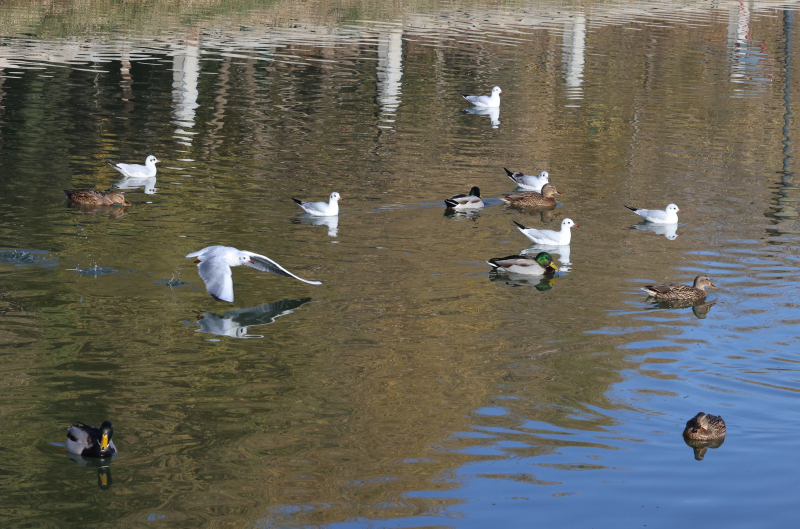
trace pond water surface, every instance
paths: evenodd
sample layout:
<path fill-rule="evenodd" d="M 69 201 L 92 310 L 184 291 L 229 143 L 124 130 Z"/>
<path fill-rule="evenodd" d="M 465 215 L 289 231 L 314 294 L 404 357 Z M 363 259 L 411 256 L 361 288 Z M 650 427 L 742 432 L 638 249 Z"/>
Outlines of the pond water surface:
<path fill-rule="evenodd" d="M 725 527 L 790 526 L 798 518 L 800 347 L 800 269 L 793 113 L 800 55 L 793 5 L 764 2 L 450 2 L 290 1 L 46 3 L 24 0 L 0 5 L 0 515 L 6 527 L 146 526 L 193 527 L 678 527 L 691 521 Z M 317 287 L 243 267 L 234 270 L 235 303 L 212 300 L 188 255 L 214 243 L 265 254 L 302 277 L 324 281 Z M 531 248 L 512 223 L 554 230 L 565 217 L 577 222 L 570 247 L 552 249 L 560 274 L 544 281 L 492 275 L 485 261 Z M 515 188 L 502 168 L 533 174 L 545 170 L 562 195 L 555 211 L 512 210 L 498 199 Z M 70 423 L 98 424 L 111 419 L 118 453 L 110 463 L 67 456 L 63 448 Z M 639 287 L 662 281 L 689 283 L 702 272 L 717 284 L 704 305 L 679 307 L 652 304 Z M 681 437 L 685 422 L 700 411 L 723 416 L 728 432 L 723 445 L 694 450 Z M 131 207 L 77 208 L 66 205 L 62 190 L 122 187 Z M 622 205 L 661 209 L 672 201 L 683 209 L 677 228 L 643 224 Z M 478 185 L 487 205 L 477 214 L 448 214 L 442 199 Z M 335 190 L 343 196 L 339 218 L 311 219 L 290 199 L 322 200 Z M 104 160 L 140 163 L 151 153 L 161 159 L 157 179 L 123 179 Z M 474 112 L 458 93 L 487 94 L 495 84 L 504 90 L 500 111 Z"/>

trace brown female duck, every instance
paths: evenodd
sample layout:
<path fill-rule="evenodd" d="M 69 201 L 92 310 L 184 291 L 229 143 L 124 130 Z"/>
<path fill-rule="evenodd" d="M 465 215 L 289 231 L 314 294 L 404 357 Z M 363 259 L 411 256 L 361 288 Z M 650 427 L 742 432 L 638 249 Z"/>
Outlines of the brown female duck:
<path fill-rule="evenodd" d="M 662 301 L 693 300 L 700 300 L 705 299 L 706 295 L 705 287 L 710 287 L 716 289 L 717 287 L 713 285 L 709 277 L 704 275 L 700 275 L 695 278 L 693 286 L 683 284 L 669 283 L 642 287 L 641 289 L 657 300 Z"/>
<path fill-rule="evenodd" d="M 510 205 L 522 207 L 526 206 L 537 207 L 552 207 L 556 206 L 557 202 L 553 195 L 563 195 L 557 191 L 554 185 L 548 183 L 543 186 L 540 193 L 530 191 L 526 192 L 512 193 L 500 199 Z"/>
<path fill-rule="evenodd" d="M 93 189 L 77 189 L 75 190 L 65 190 L 64 193 L 68 200 L 73 203 L 82 205 L 99 206 L 110 206 L 115 204 L 119 204 L 125 206 L 130 206 L 131 204 L 125 200 L 123 192 L 112 190 L 105 193 L 101 191 Z"/>
<path fill-rule="evenodd" d="M 710 441 L 718 439 L 726 435 L 726 426 L 724 421 L 721 417 L 700 412 L 686 423 L 686 427 L 682 434 L 686 439 L 705 441 Z"/>

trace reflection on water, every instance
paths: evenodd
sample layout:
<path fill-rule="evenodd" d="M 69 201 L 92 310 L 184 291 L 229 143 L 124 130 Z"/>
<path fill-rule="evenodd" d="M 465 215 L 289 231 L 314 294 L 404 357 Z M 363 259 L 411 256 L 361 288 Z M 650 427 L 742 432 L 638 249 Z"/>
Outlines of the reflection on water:
<path fill-rule="evenodd" d="M 485 108 L 477 107 L 469 107 L 471 108 L 466 108 L 461 111 L 462 113 L 467 114 L 486 116 L 489 116 L 490 124 L 493 129 L 497 129 L 501 123 L 500 118 L 500 108 L 498 107 Z"/>
<path fill-rule="evenodd" d="M 221 315 L 209 312 L 198 313 L 195 322 L 184 321 L 184 325 L 200 325 L 196 332 L 201 332 L 237 338 L 263 338 L 263 335 L 248 334 L 248 327 L 260 326 L 273 323 L 277 318 L 292 313 L 297 308 L 311 301 L 311 297 L 294 300 L 285 299 L 281 301 L 249 308 L 227 311 Z"/>
<path fill-rule="evenodd" d="M 557 276 L 545 277 L 537 276 L 533 277 L 529 275 L 507 272 L 501 273 L 493 270 L 489 275 L 490 280 L 494 282 L 502 282 L 510 286 L 534 286 L 536 290 L 543 291 L 550 290 L 556 283 Z"/>
<path fill-rule="evenodd" d="M 685 444 L 693 449 L 694 460 L 701 461 L 704 459 L 709 448 L 714 449 L 719 448 L 725 441 L 725 437 L 724 437 L 710 441 L 694 440 L 692 439 L 684 438 Z"/>
<path fill-rule="evenodd" d="M 102 490 L 107 490 L 111 488 L 112 484 L 112 479 L 110 466 L 111 462 L 111 458 L 89 458 L 69 452 L 65 452 L 67 456 L 74 462 L 77 467 L 82 467 L 97 468 L 97 485 Z"/>
<path fill-rule="evenodd" d="M 375 2 L 146 2 L 38 3 L 24 0 L 0 5 L 0 175 L 0 265 L 0 370 L 3 460 L 0 513 L 10 526 L 132 525 L 161 520 L 173 527 L 581 526 L 601 515 L 608 526 L 673 526 L 706 516 L 710 504 L 725 527 L 763 526 L 765 504 L 773 525 L 789 525 L 796 519 L 793 447 L 798 423 L 798 231 L 792 150 L 793 12 L 773 2 Z M 526 242 L 512 225 L 521 213 L 496 205 L 509 186 L 502 167 L 548 169 L 565 198 L 558 211 L 528 211 L 523 223 L 539 230 L 569 217 L 580 221 L 569 246 L 527 248 L 552 253 L 564 273 L 545 279 L 487 274 L 486 256 L 517 254 Z M 237 278 L 236 310 L 222 312 L 182 256 L 210 244 L 263 248 L 273 258 L 323 281 L 310 304 L 303 285 L 253 273 Z M 59 425 L 113 419 L 125 457 L 114 460 L 115 487 L 108 467 L 98 467 L 98 481 L 42 444 L 63 434 Z M 676 433 L 696 409 L 718 409 L 730 418 L 731 442 L 704 460 L 701 474 Z M 703 272 L 721 283 L 712 300 L 685 306 L 654 306 L 632 287 L 647 278 L 684 279 Z M 59 190 L 83 186 L 131 189 L 134 207 L 95 212 L 64 208 Z M 641 200 L 674 200 L 686 208 L 679 229 L 635 225 L 621 205 Z M 344 195 L 342 220 L 299 216 L 291 196 L 325 196 L 334 190 Z M 120 179 L 102 160 L 139 160 L 151 152 L 163 160 L 158 182 Z M 498 109 L 464 109 L 460 89 L 504 86 L 502 127 Z M 443 212 L 442 197 L 479 186 L 487 206 L 479 212 Z"/>
<path fill-rule="evenodd" d="M 155 187 L 157 178 L 156 177 L 142 178 L 136 178 L 126 177 L 117 181 L 114 185 L 115 188 L 125 190 L 143 188 L 144 194 L 155 194 L 157 190 Z"/>
<path fill-rule="evenodd" d="M 671 241 L 677 239 L 678 237 L 677 231 L 679 224 L 654 224 L 647 222 L 641 222 L 632 226 L 633 229 L 648 231 L 651 231 L 657 234 L 662 235 L 667 239 Z"/>

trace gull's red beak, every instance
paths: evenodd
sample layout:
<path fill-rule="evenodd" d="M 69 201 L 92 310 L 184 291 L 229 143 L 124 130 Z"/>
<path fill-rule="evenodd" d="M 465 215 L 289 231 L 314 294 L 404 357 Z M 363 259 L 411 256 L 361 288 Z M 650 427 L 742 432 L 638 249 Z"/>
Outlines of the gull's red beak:
<path fill-rule="evenodd" d="M 254 264 L 254 261 L 252 260 L 248 260 L 249 263 Z"/>

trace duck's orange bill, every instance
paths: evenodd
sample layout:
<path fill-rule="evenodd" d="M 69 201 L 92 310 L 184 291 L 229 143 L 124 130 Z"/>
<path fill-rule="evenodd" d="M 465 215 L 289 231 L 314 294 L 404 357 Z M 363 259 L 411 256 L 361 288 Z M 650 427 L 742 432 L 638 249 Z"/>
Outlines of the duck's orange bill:
<path fill-rule="evenodd" d="M 109 442 L 109 438 L 107 434 L 103 434 L 101 438 L 101 440 L 100 445 L 103 450 L 107 449 Z"/>
<path fill-rule="evenodd" d="M 108 484 L 108 479 L 107 475 L 104 474 L 100 476 L 101 486 L 107 486 Z"/>

